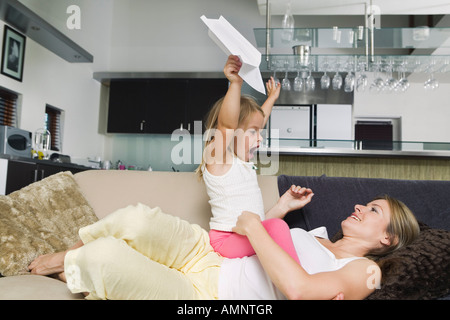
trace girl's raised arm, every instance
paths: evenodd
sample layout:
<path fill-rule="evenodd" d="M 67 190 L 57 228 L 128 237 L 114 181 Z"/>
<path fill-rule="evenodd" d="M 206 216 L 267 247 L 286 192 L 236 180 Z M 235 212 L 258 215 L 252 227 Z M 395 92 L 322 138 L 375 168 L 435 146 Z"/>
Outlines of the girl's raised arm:
<path fill-rule="evenodd" d="M 230 55 L 223 70 L 225 75 L 230 82 L 228 90 L 224 98 L 224 100 L 218 116 L 218 129 L 222 131 L 226 129 L 236 129 L 238 125 L 239 116 L 240 112 L 240 105 L 241 91 L 243 80 L 238 74 L 242 64 L 240 60 L 237 56 Z"/>

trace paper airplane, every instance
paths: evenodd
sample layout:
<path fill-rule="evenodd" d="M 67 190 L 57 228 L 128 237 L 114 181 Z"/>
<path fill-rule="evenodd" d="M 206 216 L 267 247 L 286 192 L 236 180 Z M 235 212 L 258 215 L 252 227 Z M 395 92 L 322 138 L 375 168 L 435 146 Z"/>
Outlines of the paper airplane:
<path fill-rule="evenodd" d="M 261 53 L 244 37 L 222 16 L 218 19 L 207 19 L 204 15 L 200 18 L 207 26 L 209 29 L 208 33 L 210 37 L 222 50 L 227 55 L 235 55 L 239 57 L 242 63 L 241 69 L 238 73 L 244 81 L 248 83 L 251 87 L 260 92 L 266 94 L 265 88 L 259 67 L 261 62 Z"/>

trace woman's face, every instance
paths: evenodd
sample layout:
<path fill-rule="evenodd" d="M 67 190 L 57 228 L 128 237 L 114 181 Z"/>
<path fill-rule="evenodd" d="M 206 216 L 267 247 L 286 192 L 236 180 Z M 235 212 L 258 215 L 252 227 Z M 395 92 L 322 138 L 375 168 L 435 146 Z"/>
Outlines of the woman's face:
<path fill-rule="evenodd" d="M 390 243 L 389 237 L 387 233 L 387 228 L 390 221 L 391 211 L 388 202 L 385 200 L 376 200 L 367 204 L 366 206 L 362 205 L 355 205 L 353 213 L 346 219 L 341 224 L 344 236 L 355 237 L 365 241 L 370 248 L 379 247 L 382 245 L 389 245 Z"/>

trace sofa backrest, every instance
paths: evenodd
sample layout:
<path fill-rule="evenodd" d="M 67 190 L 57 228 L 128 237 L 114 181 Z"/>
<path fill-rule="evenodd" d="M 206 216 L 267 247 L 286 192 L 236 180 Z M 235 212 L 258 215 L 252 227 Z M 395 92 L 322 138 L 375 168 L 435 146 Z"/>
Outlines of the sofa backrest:
<path fill-rule="evenodd" d="M 190 222 L 195 223 L 208 230 L 211 211 L 204 183 L 192 172 L 125 171 L 115 170 L 91 170 L 78 173 L 74 176 L 84 195 L 100 219 L 116 210 L 132 204 L 142 203 L 151 207 L 159 207 L 166 213 L 178 216 Z M 258 180 L 263 196 L 266 211 L 275 204 L 278 199 L 277 176 L 258 176 Z"/>
<path fill-rule="evenodd" d="M 434 228 L 450 230 L 450 181 L 399 180 L 367 178 L 348 178 L 328 177 L 324 175 L 319 177 L 293 176 L 278 176 L 278 182 L 280 194 L 293 184 L 311 188 L 315 194 L 311 203 L 301 210 L 288 214 L 285 219 L 291 227 L 299 227 L 307 230 L 326 225 L 330 239 L 340 228 L 340 223 L 353 212 L 355 204 L 365 204 L 371 201 L 376 196 L 387 194 L 404 202 L 413 212 L 418 220 Z"/>

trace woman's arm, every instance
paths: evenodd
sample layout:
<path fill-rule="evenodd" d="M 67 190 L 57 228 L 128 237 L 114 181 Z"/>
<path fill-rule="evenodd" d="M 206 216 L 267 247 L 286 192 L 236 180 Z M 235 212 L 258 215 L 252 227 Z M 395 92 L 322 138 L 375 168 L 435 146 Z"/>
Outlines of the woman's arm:
<path fill-rule="evenodd" d="M 345 267 L 333 272 L 326 272 L 310 275 L 273 241 L 260 222 L 258 216 L 249 212 L 244 212 L 239 218 L 235 228 L 232 231 L 247 236 L 257 255 L 263 267 L 277 288 L 289 299 L 332 299 L 337 297 L 341 293 L 348 299 L 362 299 L 369 295 L 374 289 L 368 284 L 369 278 L 374 274 L 367 271 L 377 267 L 375 263 L 367 259 L 356 260 L 347 264 Z"/>

